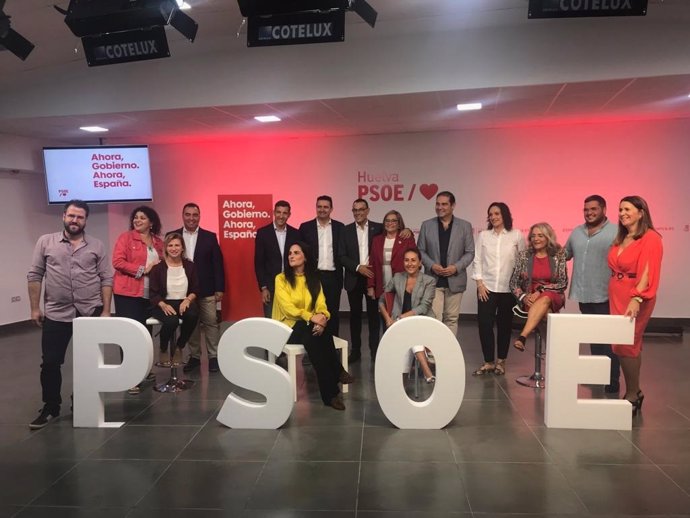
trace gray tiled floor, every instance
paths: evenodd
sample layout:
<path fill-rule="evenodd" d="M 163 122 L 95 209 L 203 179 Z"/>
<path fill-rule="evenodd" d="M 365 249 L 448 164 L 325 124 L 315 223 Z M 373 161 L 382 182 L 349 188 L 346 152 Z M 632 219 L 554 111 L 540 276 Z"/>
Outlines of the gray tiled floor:
<path fill-rule="evenodd" d="M 690 338 L 647 337 L 642 381 L 646 396 L 643 416 L 635 419 L 632 432 L 546 429 L 543 423 L 543 394 L 517 385 L 514 377 L 529 372 L 532 356 L 511 351 L 507 376 L 475 378 L 468 374 L 481 363 L 476 329 L 473 323 L 463 323 L 459 332 L 468 372 L 464 404 L 451 424 L 442 431 L 396 430 L 387 420 L 376 400 L 368 355 L 351 369 L 358 379 L 345 399 L 347 410 L 339 413 L 320 404 L 312 369 L 299 367 L 299 401 L 286 425 L 280 430 L 230 430 L 214 420 L 232 385 L 219 374 L 210 374 L 204 369 L 189 376 L 198 381 L 192 390 L 178 395 L 152 393 L 149 384 L 141 395 L 113 394 L 106 395 L 106 419 L 127 422 L 121 429 L 73 429 L 68 407 L 61 418 L 41 431 L 31 432 L 27 426 L 41 406 L 38 367 L 40 361 L 39 332 L 27 325 L 0 329 L 0 357 L 6 373 L 0 384 L 0 517 L 141 517 L 342 518 L 559 517 L 690 516 L 690 378 Z M 600 387 L 581 386 L 580 397 L 604 397 Z M 69 356 L 62 397 L 70 395 L 72 375 Z M 160 382 L 166 371 L 158 370 Z"/>

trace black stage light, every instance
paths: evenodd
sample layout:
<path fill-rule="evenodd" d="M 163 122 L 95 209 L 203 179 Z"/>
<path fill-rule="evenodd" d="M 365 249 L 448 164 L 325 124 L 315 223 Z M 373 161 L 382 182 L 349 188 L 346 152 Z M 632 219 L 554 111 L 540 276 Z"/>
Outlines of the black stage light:
<path fill-rule="evenodd" d="M 65 22 L 73 33 L 79 37 L 91 36 L 171 25 L 191 41 L 194 41 L 198 27 L 197 23 L 189 16 L 180 11 L 176 0 L 70 0 L 69 6 L 66 11 L 55 7 L 65 15 Z"/>
<path fill-rule="evenodd" d="M 35 47 L 32 43 L 11 28 L 10 23 L 10 16 L 3 12 L 5 0 L 0 0 L 0 51 L 7 50 L 23 60 L 25 60 Z"/>
<path fill-rule="evenodd" d="M 325 11 L 336 9 L 356 12 L 367 23 L 373 28 L 377 17 L 377 13 L 366 0 L 238 0 L 239 5 L 242 16 L 246 18 L 253 16 L 265 16 L 315 11 Z"/>

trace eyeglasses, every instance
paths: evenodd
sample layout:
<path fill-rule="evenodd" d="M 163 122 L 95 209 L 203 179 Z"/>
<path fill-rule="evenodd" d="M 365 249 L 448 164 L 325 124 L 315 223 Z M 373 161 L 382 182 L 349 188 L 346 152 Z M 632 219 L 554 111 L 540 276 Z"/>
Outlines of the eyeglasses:
<path fill-rule="evenodd" d="M 398 223 L 398 220 L 396 219 L 385 219 L 384 222 L 384 223 L 388 224 L 386 223 Z"/>
<path fill-rule="evenodd" d="M 352 212 L 355 213 L 359 213 L 364 212 L 368 209 L 366 208 L 352 208 Z"/>

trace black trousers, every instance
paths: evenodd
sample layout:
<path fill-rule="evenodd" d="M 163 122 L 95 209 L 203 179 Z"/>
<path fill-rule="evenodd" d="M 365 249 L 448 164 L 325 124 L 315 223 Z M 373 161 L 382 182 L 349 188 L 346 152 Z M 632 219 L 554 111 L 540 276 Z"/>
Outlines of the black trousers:
<path fill-rule="evenodd" d="M 270 297 L 270 302 L 267 304 L 262 304 L 265 319 L 266 318 L 272 318 L 272 310 L 274 299 L 274 290 L 269 289 Z"/>
<path fill-rule="evenodd" d="M 507 359 L 511 335 L 512 317 L 512 308 L 516 302 L 512 293 L 499 293 L 489 292 L 488 301 L 482 301 L 478 299 L 478 324 L 480 341 L 485 362 L 495 362 L 495 348 L 498 359 Z M 496 327 L 496 339 L 494 333 L 494 323 Z"/>
<path fill-rule="evenodd" d="M 113 295 L 115 303 L 116 316 L 135 320 L 146 326 L 150 333 L 152 333 L 152 327 L 146 325 L 146 320 L 152 316 L 152 308 L 149 300 L 142 297 L 133 297 L 115 294 Z M 120 347 L 120 360 L 123 361 L 123 352 Z"/>
<path fill-rule="evenodd" d="M 619 386 L 620 370 L 620 363 L 617 355 L 613 352 L 610 344 L 590 344 L 590 351 L 592 355 L 604 355 L 609 357 L 611 361 L 610 368 L 610 384 L 615 387 Z M 597 303 L 579 303 L 579 309 L 582 314 L 610 315 L 609 301 L 605 302 Z"/>
<path fill-rule="evenodd" d="M 114 297 L 116 313 L 116 316 L 135 320 L 139 322 L 143 325 L 146 325 L 146 319 L 153 315 L 151 312 L 152 308 L 149 300 L 141 297 L 133 297 L 115 294 Z"/>
<path fill-rule="evenodd" d="M 334 336 L 340 336 L 339 325 L 339 319 L 340 299 L 342 288 L 342 272 L 334 271 L 328 271 L 320 270 L 319 273 L 321 283 L 330 317 L 327 327 L 328 331 Z"/>
<path fill-rule="evenodd" d="M 64 362 L 66 351 L 73 334 L 73 326 L 72 321 L 66 322 L 56 321 L 45 318 L 43 323 L 41 343 L 42 349 L 42 360 L 40 378 L 42 390 L 42 399 L 46 407 L 53 412 L 58 412 L 62 403 L 61 392 L 62 379 L 61 372 L 61 367 Z M 103 309 L 102 306 L 96 308 L 90 316 L 100 316 Z"/>
<path fill-rule="evenodd" d="M 165 302 L 173 307 L 176 312 L 174 315 L 166 315 L 158 305 L 152 308 L 152 316 L 161 322 L 160 341 L 160 350 L 164 352 L 168 350 L 168 345 L 178 326 L 180 327 L 180 334 L 177 340 L 176 346 L 180 349 L 184 348 L 195 328 L 199 318 L 199 309 L 196 302 L 192 302 L 184 313 L 180 317 L 179 312 L 179 307 L 183 300 L 165 300 Z M 182 324 L 178 324 L 181 318 Z M 174 352 L 174 348 L 171 352 Z"/>
<path fill-rule="evenodd" d="M 312 334 L 312 326 L 303 321 L 298 321 L 293 328 L 293 331 L 287 343 L 304 345 L 316 373 L 322 401 L 327 405 L 340 393 L 338 385 L 340 374 L 344 369 L 338 357 L 333 341 L 332 335 L 326 330 L 320 336 Z"/>
<path fill-rule="evenodd" d="M 376 351 L 378 347 L 379 339 L 379 323 L 378 301 L 367 296 L 366 293 L 366 282 L 363 277 L 358 283 L 355 289 L 347 292 L 348 299 L 350 307 L 350 331 L 352 351 L 361 352 L 361 338 L 362 316 L 363 305 L 362 302 L 363 296 L 366 301 L 366 308 L 369 332 L 369 346 L 372 358 L 375 358 Z"/>

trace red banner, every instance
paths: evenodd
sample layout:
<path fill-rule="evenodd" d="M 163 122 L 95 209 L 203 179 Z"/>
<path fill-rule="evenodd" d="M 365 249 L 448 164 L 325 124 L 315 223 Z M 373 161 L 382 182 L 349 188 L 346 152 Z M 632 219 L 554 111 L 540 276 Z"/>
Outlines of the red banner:
<path fill-rule="evenodd" d="M 271 194 L 259 194 L 255 195 L 218 195 L 219 223 L 219 239 L 224 261 L 226 284 L 225 296 L 222 305 L 222 320 L 235 321 L 250 317 L 263 316 L 262 304 L 254 270 L 254 255 L 256 230 L 272 221 L 273 202 Z"/>

